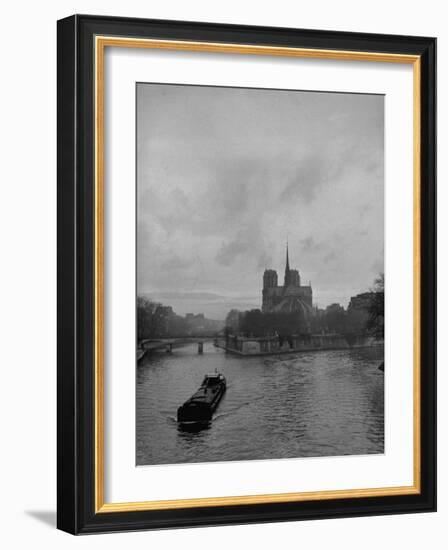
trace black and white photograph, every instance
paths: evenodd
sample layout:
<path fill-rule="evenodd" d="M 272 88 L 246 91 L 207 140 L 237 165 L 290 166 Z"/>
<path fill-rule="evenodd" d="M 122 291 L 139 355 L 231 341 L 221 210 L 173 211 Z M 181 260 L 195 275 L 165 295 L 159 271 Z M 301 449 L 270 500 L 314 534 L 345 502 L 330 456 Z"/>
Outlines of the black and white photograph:
<path fill-rule="evenodd" d="M 384 454 L 384 293 L 384 95 L 372 94 L 187 85 L 140 82 L 136 84 L 136 324 L 136 465 L 150 465 Z"/>

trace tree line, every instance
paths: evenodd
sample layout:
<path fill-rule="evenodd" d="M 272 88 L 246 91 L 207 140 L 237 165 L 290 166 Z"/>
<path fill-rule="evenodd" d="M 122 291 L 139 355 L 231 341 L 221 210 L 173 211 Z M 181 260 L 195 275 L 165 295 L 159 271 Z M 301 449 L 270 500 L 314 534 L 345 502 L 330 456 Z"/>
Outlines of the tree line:
<path fill-rule="evenodd" d="M 190 314 L 184 317 L 176 314 L 171 306 L 167 306 L 143 296 L 137 296 L 137 335 L 138 343 L 145 339 L 170 338 L 175 337 L 198 336 L 208 337 L 215 336 L 217 331 L 222 328 L 223 322 L 206 319 L 203 314 L 194 315 Z"/>
<path fill-rule="evenodd" d="M 323 310 L 316 310 L 314 315 L 306 316 L 300 311 L 285 313 L 264 313 L 259 309 L 254 309 L 242 312 L 235 310 L 230 311 L 226 319 L 226 326 L 225 330 L 227 334 L 240 334 L 247 337 L 256 337 L 277 335 L 281 336 L 323 333 L 335 333 L 347 335 L 371 335 L 379 339 L 384 338 L 384 274 L 380 274 L 375 280 L 373 286 L 370 291 L 352 298 L 349 306 L 346 310 L 338 304 L 334 304 Z"/>
<path fill-rule="evenodd" d="M 186 330 L 185 323 L 185 319 L 175 314 L 171 307 L 167 306 L 143 296 L 137 296 L 137 337 L 139 342 L 145 339 L 163 338 L 169 336 L 183 336 Z"/>

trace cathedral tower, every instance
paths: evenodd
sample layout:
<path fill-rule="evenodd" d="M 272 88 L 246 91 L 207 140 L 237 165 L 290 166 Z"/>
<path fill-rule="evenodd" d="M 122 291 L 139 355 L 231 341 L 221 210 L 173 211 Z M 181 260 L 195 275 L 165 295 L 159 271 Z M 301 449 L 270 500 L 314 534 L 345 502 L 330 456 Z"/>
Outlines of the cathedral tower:
<path fill-rule="evenodd" d="M 274 270 L 268 269 L 270 270 L 265 270 L 263 278 L 263 288 L 276 288 L 278 285 L 278 281 L 277 272 Z"/>

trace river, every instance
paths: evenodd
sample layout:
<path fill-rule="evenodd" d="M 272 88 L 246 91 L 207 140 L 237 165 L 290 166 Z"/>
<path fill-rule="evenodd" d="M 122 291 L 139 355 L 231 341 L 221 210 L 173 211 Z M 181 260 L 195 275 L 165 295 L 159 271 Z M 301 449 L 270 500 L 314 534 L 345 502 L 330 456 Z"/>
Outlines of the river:
<path fill-rule="evenodd" d="M 286 355 L 255 357 L 241 357 L 228 353 L 205 342 L 203 355 L 197 354 L 197 343 L 175 348 L 172 354 L 157 352 L 147 355 L 137 367 L 136 408 L 136 465 L 165 464 L 301 457 L 373 454 L 384 453 L 384 374 L 377 367 L 383 360 L 383 347 L 330 351 L 308 352 Z M 227 390 L 216 411 L 212 423 L 207 429 L 194 433 L 181 430 L 176 423 L 176 409 L 195 392 L 205 374 L 216 370 L 224 374 L 227 380 Z"/>

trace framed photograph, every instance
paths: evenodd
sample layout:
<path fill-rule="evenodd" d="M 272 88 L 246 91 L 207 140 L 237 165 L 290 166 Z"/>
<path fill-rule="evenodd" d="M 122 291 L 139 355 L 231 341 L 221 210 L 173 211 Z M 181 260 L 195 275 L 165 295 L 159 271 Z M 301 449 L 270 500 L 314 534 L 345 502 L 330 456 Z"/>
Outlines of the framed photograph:
<path fill-rule="evenodd" d="M 74 534 L 145 529 L 281 521 L 431 511 L 436 509 L 436 393 L 435 109 L 436 39 L 429 38 L 75 15 L 58 22 L 58 528 Z"/>

